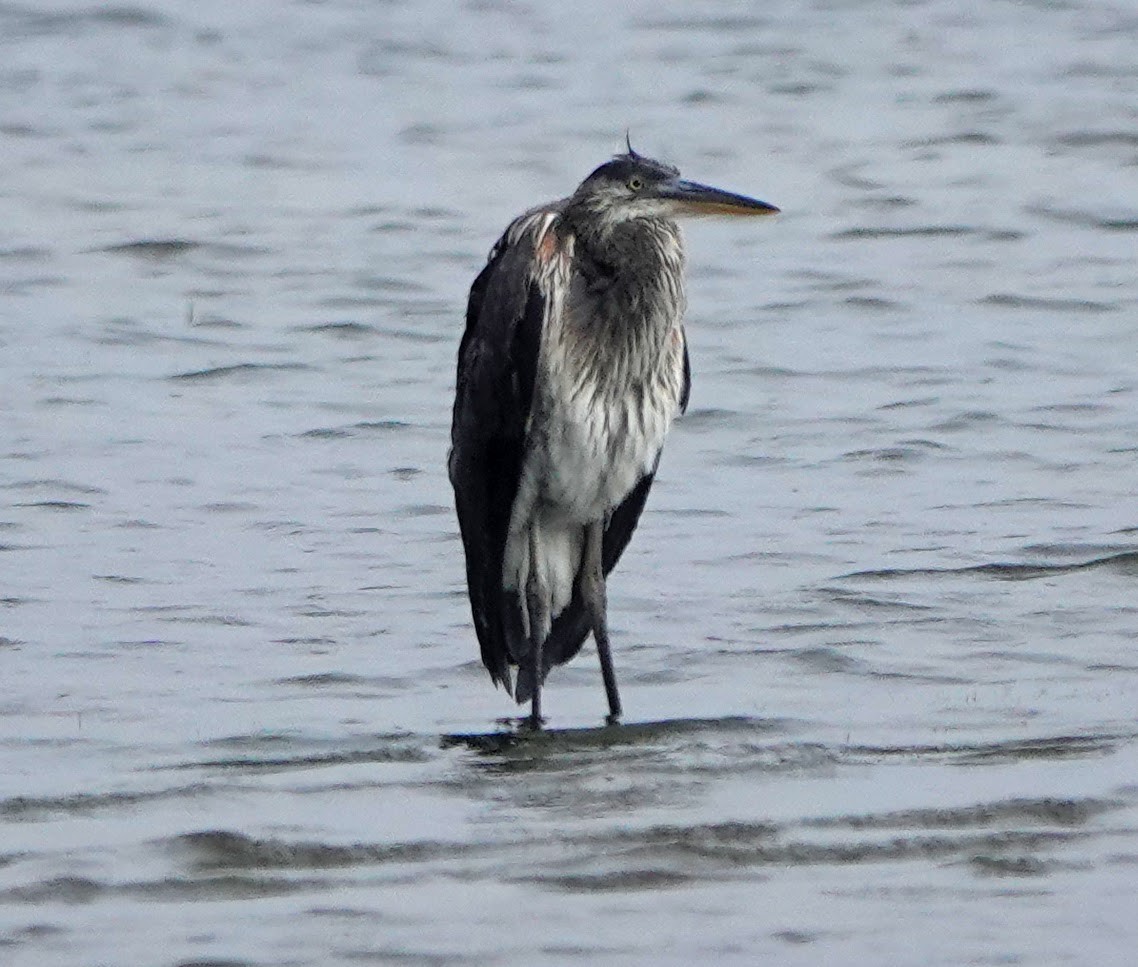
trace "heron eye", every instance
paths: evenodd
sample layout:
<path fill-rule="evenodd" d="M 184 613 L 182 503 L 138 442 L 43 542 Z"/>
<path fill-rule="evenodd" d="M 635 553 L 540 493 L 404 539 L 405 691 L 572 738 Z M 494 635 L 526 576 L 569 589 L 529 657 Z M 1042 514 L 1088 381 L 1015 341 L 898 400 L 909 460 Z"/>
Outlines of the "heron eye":
<path fill-rule="evenodd" d="M 633 177 L 628 182 L 628 187 L 634 191 L 639 191 L 643 186 L 643 181 L 638 177 Z"/>

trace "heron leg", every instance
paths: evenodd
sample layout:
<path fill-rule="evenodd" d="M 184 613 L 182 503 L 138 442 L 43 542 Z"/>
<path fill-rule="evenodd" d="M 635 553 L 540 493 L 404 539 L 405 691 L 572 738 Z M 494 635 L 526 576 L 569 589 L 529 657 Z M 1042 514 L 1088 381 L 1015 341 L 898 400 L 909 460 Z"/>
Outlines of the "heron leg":
<path fill-rule="evenodd" d="M 604 528 L 603 522 L 594 522 L 586 528 L 585 552 L 580 577 L 580 588 L 583 602 L 589 616 L 600 662 L 609 709 L 608 724 L 618 724 L 622 711 L 613 664 L 607 628 L 607 592 L 602 560 Z"/>
<path fill-rule="evenodd" d="M 530 655 L 532 679 L 531 714 L 528 721 L 529 727 L 535 730 L 541 730 L 543 723 L 541 712 L 541 693 L 543 681 L 543 661 L 544 643 L 550 629 L 550 622 L 544 596 L 532 575 L 527 585 L 526 600 L 529 622 L 530 644 Z"/>

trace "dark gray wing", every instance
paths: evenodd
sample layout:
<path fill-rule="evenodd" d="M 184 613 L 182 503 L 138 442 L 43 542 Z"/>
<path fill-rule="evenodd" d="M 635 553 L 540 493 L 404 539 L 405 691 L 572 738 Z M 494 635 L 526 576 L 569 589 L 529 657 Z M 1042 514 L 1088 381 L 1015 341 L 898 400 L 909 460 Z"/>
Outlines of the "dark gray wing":
<path fill-rule="evenodd" d="M 514 222 L 492 250 L 488 263 L 471 286 L 464 333 L 459 350 L 449 470 L 465 553 L 469 597 L 482 658 L 493 680 L 512 693 L 509 650 L 503 620 L 506 611 L 502 587 L 502 559 L 524 455 L 526 426 L 532 399 L 546 300 L 531 272 L 534 255 L 534 229 L 545 217 L 545 213 L 530 213 Z"/>

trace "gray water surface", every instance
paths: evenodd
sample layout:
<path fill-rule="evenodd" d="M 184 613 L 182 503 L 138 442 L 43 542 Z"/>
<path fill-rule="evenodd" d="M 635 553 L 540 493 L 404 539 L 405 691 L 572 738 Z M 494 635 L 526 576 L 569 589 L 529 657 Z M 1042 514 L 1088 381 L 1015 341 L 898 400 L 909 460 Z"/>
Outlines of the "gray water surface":
<path fill-rule="evenodd" d="M 1130 3 L 598 3 L 564 5 L 417 2 L 48 4 L 0 3 L 0 963 L 17 965 L 646 964 L 1132 965 L 1138 939 L 1138 280 L 1138 17 Z M 521 737 L 478 660 L 445 468 L 454 363 L 467 287 L 506 221 L 529 205 L 562 194 L 622 145 L 626 127 L 640 151 L 678 163 L 687 176 L 753 194 L 784 208 L 778 220 L 690 225 L 692 406 L 672 434 L 644 522 L 610 585 L 611 622 L 628 723 L 610 729 L 593 648 L 549 678 L 549 734 Z"/>

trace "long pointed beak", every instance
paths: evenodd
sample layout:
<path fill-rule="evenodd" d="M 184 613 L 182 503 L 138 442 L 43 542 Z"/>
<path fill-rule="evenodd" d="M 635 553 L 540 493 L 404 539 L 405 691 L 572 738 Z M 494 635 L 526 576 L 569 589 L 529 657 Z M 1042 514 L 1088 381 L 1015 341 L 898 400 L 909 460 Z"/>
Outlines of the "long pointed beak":
<path fill-rule="evenodd" d="M 777 207 L 753 198 L 683 179 L 677 179 L 657 186 L 655 193 L 660 198 L 676 202 L 679 213 L 700 216 L 724 215 L 733 216 L 751 216 L 776 214 L 780 211 Z"/>

